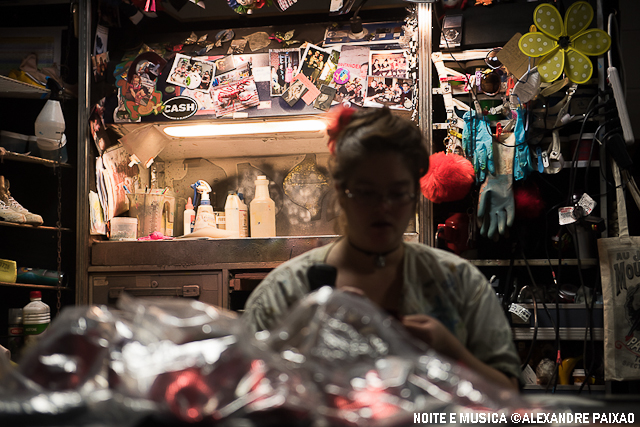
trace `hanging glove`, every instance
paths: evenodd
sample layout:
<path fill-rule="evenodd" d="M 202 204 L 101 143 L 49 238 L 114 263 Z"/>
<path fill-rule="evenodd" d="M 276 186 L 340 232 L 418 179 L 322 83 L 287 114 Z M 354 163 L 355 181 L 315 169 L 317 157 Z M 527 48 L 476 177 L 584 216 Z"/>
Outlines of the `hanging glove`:
<path fill-rule="evenodd" d="M 476 175 L 476 179 L 478 183 L 484 182 L 487 170 L 491 174 L 495 173 L 493 158 L 492 137 L 491 137 L 489 124 L 484 116 L 478 117 L 474 110 L 470 110 L 465 113 L 463 117 L 465 124 L 462 141 L 466 156 L 473 154 L 473 159 L 472 161 Z"/>
<path fill-rule="evenodd" d="M 528 145 L 525 141 L 524 118 L 524 111 L 522 108 L 518 108 L 516 122 L 514 131 L 515 137 L 515 155 L 513 173 L 515 180 L 526 179 L 534 169 L 532 159 Z"/>
<path fill-rule="evenodd" d="M 498 237 L 497 233 L 504 235 L 508 227 L 512 227 L 515 216 L 515 202 L 513 192 L 514 148 L 515 137 L 512 133 L 502 144 L 496 143 L 495 149 L 496 175 L 489 174 L 481 186 L 480 191 L 477 214 L 480 226 L 480 234 L 493 239 Z"/>
<path fill-rule="evenodd" d="M 511 175 L 488 175 L 486 181 L 481 185 L 477 215 L 481 223 L 480 234 L 493 239 L 497 231 L 500 235 L 504 235 L 508 227 L 512 227 L 515 216 L 515 205 L 512 186 L 513 184 L 513 179 Z"/>

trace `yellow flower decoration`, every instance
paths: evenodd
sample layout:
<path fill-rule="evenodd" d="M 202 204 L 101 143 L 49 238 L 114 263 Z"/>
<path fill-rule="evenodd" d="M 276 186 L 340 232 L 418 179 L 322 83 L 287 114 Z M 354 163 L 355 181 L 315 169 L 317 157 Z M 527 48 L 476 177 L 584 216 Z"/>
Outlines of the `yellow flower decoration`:
<path fill-rule="evenodd" d="M 611 43 L 609 35 L 601 29 L 587 29 L 592 21 L 594 13 L 590 4 L 584 1 L 578 1 L 570 6 L 566 12 L 564 22 L 558 10 L 550 4 L 541 4 L 534 10 L 534 24 L 540 32 L 528 32 L 519 39 L 519 48 L 526 55 L 532 57 L 543 57 L 536 66 L 543 82 L 551 82 L 561 77 L 563 69 L 570 81 L 579 84 L 584 84 L 591 78 L 593 71 L 593 66 L 588 56 L 602 55 L 609 50 Z"/>

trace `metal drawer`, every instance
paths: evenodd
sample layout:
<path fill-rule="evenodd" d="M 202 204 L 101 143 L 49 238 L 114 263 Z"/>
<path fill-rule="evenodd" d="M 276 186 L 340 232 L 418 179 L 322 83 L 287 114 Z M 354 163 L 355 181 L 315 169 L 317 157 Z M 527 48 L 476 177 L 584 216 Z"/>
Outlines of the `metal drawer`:
<path fill-rule="evenodd" d="M 114 305 L 121 294 L 125 292 L 137 297 L 154 298 L 168 298 L 172 297 L 191 298 L 217 306 L 223 306 L 221 272 L 199 272 L 161 273 L 154 273 L 136 272 L 100 274 L 90 274 L 90 299 L 92 304 L 99 304 Z"/>

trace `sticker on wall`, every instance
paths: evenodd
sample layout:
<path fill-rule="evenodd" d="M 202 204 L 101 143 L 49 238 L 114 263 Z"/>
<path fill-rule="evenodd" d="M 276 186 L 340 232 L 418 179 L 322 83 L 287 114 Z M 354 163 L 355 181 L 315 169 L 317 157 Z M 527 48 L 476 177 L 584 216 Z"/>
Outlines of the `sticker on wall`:
<path fill-rule="evenodd" d="M 129 121 L 138 121 L 143 115 L 158 114 L 162 111 L 162 93 L 156 90 L 156 85 L 162 69 L 166 62 L 162 57 L 145 46 L 131 62 L 126 61 L 116 66 L 116 86 L 119 91 L 118 100 L 119 104 L 118 108 L 114 113 L 114 121 L 118 122 Z"/>
<path fill-rule="evenodd" d="M 176 96 L 165 102 L 162 114 L 166 117 L 173 120 L 185 120 L 195 115 L 198 110 L 198 104 L 195 99 L 185 96 Z"/>

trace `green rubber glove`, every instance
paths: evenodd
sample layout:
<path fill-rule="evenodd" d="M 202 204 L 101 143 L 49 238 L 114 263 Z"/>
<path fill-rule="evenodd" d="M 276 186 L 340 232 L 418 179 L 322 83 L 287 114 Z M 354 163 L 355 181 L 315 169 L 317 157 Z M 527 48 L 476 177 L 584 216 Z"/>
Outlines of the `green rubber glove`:
<path fill-rule="evenodd" d="M 477 213 L 479 221 L 481 222 L 480 234 L 492 238 L 496 237 L 496 231 L 500 235 L 504 235 L 508 227 L 512 227 L 515 216 L 515 203 L 513 193 L 513 178 L 511 174 L 506 174 L 502 175 L 488 175 L 486 180 L 481 186 Z"/>

